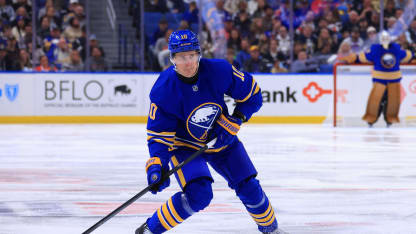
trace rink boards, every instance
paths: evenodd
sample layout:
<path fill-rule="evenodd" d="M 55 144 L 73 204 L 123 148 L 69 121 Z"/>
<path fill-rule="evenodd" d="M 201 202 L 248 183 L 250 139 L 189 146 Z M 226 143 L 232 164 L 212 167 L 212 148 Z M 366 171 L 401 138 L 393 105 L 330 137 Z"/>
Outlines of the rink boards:
<path fill-rule="evenodd" d="M 146 123 L 149 104 L 148 95 L 153 84 L 157 78 L 158 74 L 131 73 L 0 73 L 0 123 Z M 314 123 L 318 124 L 328 122 L 332 118 L 334 105 L 333 86 L 333 76 L 329 74 L 256 74 L 254 77 L 262 89 L 263 101 L 263 107 L 250 122 L 257 123 Z M 338 109 L 347 104 L 350 106 L 348 112 L 354 111 L 354 115 L 360 116 L 364 110 L 362 107 L 366 102 L 371 85 L 371 76 L 360 74 L 352 74 L 348 76 L 360 78 L 360 85 L 344 86 L 342 99 L 339 100 Z M 412 76 L 406 76 L 402 82 L 403 90 L 406 94 L 401 110 L 407 116 L 415 116 L 416 102 L 416 78 Z M 230 109 L 232 109 L 234 103 L 230 97 L 225 97 Z"/>

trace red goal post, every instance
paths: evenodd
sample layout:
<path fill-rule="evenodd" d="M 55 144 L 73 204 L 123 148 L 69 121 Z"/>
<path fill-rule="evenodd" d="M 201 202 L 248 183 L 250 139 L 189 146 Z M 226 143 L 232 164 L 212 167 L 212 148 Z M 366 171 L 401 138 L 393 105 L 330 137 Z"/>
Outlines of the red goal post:
<path fill-rule="evenodd" d="M 333 111 L 327 119 L 332 122 L 333 126 L 367 126 L 367 123 L 360 119 L 364 114 L 368 98 L 372 85 L 372 78 L 371 76 L 372 66 L 367 64 L 335 64 L 333 70 L 333 107 Z M 401 87 L 401 105 L 399 115 L 401 122 L 398 126 L 416 126 L 416 64 L 402 64 L 401 67 L 402 74 Z M 375 125 L 385 126 L 385 125 L 382 115 Z"/>

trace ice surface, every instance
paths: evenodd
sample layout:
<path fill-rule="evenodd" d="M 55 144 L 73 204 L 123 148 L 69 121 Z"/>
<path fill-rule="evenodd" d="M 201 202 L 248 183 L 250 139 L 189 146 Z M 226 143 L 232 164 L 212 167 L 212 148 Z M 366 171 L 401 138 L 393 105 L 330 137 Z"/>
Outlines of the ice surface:
<path fill-rule="evenodd" d="M 291 233 L 416 233 L 416 133 L 414 128 L 336 128 L 312 125 L 249 125 L 244 125 L 239 135 L 259 172 L 258 176 L 277 213 L 280 227 Z M 0 234 L 47 234 L 51 233 L 68 234 L 81 233 L 145 187 L 146 183 L 144 166 L 147 156 L 145 124 L 98 125 L 0 125 Z M 169 233 L 199 234 L 206 233 L 258 233 L 256 226 L 234 194 L 220 176 L 214 172 L 214 198 L 210 206 L 204 211 L 195 215 Z M 174 178 L 170 188 L 157 195 L 147 194 L 124 211 L 101 226 L 92 233 L 113 234 L 132 233 L 157 208 L 179 188 Z"/>

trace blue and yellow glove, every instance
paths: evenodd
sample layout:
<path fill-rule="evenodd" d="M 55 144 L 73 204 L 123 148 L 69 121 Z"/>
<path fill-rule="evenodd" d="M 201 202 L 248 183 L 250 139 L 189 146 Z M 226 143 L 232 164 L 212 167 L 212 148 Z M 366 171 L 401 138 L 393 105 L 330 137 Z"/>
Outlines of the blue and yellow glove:
<path fill-rule="evenodd" d="M 213 132 L 216 137 L 217 138 L 215 143 L 213 146 L 214 149 L 216 149 L 229 145 L 234 142 L 237 138 L 236 136 L 238 132 L 243 121 L 239 118 L 231 116 L 226 116 L 222 114 L 221 114 L 214 126 Z"/>
<path fill-rule="evenodd" d="M 162 165 L 161 159 L 158 157 L 151 157 L 146 163 L 146 169 L 148 185 L 154 185 L 152 189 L 150 189 L 151 193 L 154 194 L 161 191 L 170 185 L 170 181 L 169 176 L 165 181 L 161 182 L 162 177 L 169 169 L 167 162 L 166 165 Z"/>

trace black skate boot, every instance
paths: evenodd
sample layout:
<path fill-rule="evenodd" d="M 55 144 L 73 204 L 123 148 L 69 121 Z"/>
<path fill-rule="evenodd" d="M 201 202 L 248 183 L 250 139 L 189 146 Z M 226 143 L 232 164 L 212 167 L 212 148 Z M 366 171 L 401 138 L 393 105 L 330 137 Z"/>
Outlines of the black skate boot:
<path fill-rule="evenodd" d="M 153 234 L 148 227 L 147 222 L 146 222 L 140 226 L 135 232 L 135 234 Z"/>
<path fill-rule="evenodd" d="M 263 232 L 263 234 L 289 234 L 289 233 L 284 231 L 280 229 L 277 229 L 271 232 Z"/>

